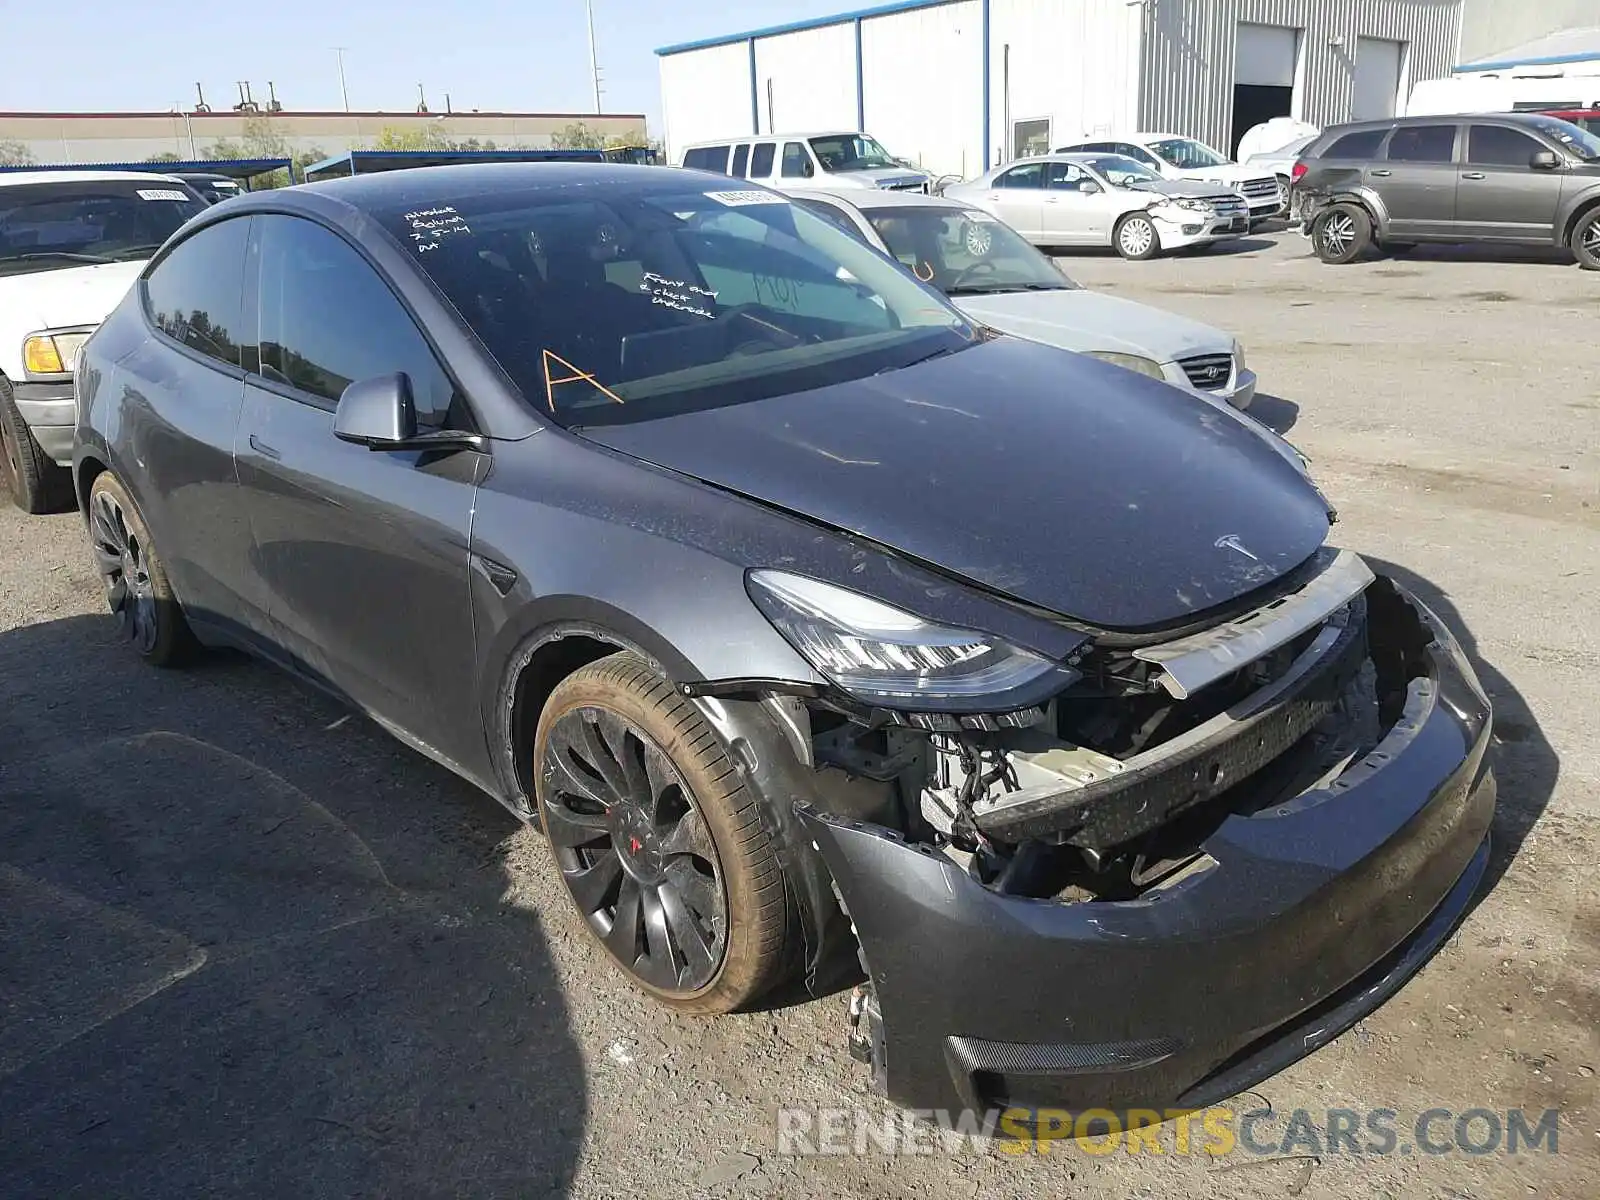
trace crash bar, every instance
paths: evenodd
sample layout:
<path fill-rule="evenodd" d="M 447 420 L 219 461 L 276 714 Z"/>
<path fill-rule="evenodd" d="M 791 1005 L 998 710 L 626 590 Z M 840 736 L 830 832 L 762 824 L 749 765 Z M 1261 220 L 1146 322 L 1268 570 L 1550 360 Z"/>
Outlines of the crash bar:
<path fill-rule="evenodd" d="M 1236 619 L 1183 638 L 1133 651 L 1134 657 L 1160 667 L 1159 683 L 1175 698 L 1182 701 L 1209 684 L 1237 670 L 1316 625 L 1366 589 L 1376 577 L 1360 556 L 1349 550 L 1340 550 L 1323 571 L 1297 590 Z"/>

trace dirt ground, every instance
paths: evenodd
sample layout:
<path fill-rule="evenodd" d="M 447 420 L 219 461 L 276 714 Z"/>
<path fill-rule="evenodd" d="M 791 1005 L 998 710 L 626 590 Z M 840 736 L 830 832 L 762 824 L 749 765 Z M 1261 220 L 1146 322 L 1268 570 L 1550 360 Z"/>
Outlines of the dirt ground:
<path fill-rule="evenodd" d="M 1203 255 L 1138 264 L 1082 255 L 1065 264 L 1084 284 L 1195 316 L 1239 335 L 1262 382 L 1256 411 L 1302 447 L 1342 516 L 1334 535 L 1421 593 L 1460 633 L 1496 703 L 1500 810 L 1490 886 L 1456 938 L 1401 994 L 1341 1039 L 1232 1103 L 1235 1112 L 1270 1109 L 1254 1136 L 1269 1152 L 1096 1154 L 1072 1146 L 1020 1157 L 968 1146 L 953 1153 L 795 1157 L 777 1153 L 777 1109 L 861 1108 L 878 1120 L 887 1113 L 844 1048 L 844 995 L 713 1021 L 670 1017 L 621 982 L 590 945 L 546 866 L 543 844 L 491 801 L 324 699 L 245 659 L 218 657 L 182 674 L 148 671 L 113 642 L 75 515 L 31 519 L 0 508 L 0 1188 L 4 1197 L 351 1196 L 1069 1197 L 1582 1198 L 1600 1191 L 1600 881 L 1600 377 L 1593 364 L 1600 277 L 1534 254 L 1505 259 L 1440 251 L 1340 268 L 1320 266 L 1290 232 Z M 1426 1154 L 1410 1135 L 1418 1115 L 1440 1107 L 1433 1136 L 1448 1143 L 1457 1113 L 1559 1110 L 1557 1151 Z M 1318 1127 L 1335 1108 L 1395 1110 L 1394 1153 L 1363 1153 L 1289 1137 L 1298 1108 Z"/>

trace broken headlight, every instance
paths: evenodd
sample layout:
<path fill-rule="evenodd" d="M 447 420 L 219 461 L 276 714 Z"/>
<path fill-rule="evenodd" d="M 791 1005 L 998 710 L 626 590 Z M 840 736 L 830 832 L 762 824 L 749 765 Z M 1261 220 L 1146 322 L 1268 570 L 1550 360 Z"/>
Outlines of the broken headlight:
<path fill-rule="evenodd" d="M 985 633 L 936 624 L 856 592 L 802 576 L 771 570 L 750 571 L 747 587 L 753 602 L 814 669 L 846 692 L 866 702 L 893 708 L 969 710 L 1035 703 L 1078 677 L 1075 671 Z"/>

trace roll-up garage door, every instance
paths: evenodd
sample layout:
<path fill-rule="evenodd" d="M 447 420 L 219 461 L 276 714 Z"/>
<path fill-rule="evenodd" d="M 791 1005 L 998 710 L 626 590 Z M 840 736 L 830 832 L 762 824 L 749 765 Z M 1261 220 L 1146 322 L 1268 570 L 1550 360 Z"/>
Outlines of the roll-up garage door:
<path fill-rule="evenodd" d="M 1232 129 L 1229 153 L 1235 152 L 1242 137 L 1253 126 L 1273 118 L 1293 115 L 1293 100 L 1300 32 L 1296 28 L 1241 22 L 1237 27 Z"/>

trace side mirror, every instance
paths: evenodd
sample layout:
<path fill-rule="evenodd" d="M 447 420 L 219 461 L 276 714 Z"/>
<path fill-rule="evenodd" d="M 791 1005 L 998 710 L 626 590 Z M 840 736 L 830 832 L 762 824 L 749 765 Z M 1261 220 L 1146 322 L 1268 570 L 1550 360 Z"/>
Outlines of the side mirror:
<path fill-rule="evenodd" d="M 1561 162 L 1560 157 L 1553 151 L 1545 149 L 1534 152 L 1530 159 L 1530 165 L 1533 169 L 1542 170 L 1553 170 L 1558 168 Z"/>
<path fill-rule="evenodd" d="M 395 373 L 353 382 L 343 391 L 334 416 L 333 432 L 338 439 L 376 451 L 433 450 L 469 447 L 483 450 L 488 443 L 481 435 L 459 430 L 443 430 L 419 435 L 411 382 L 405 373 Z"/>
<path fill-rule="evenodd" d="M 1081 194 L 1097 194 L 1101 192 L 1102 188 L 1098 182 L 1091 180 L 1084 180 L 1079 183 L 1078 190 Z"/>
<path fill-rule="evenodd" d="M 375 449 L 389 448 L 415 438 L 417 430 L 414 398 L 409 378 L 403 372 L 352 382 L 342 393 L 334 418 L 333 434 L 341 440 Z"/>

